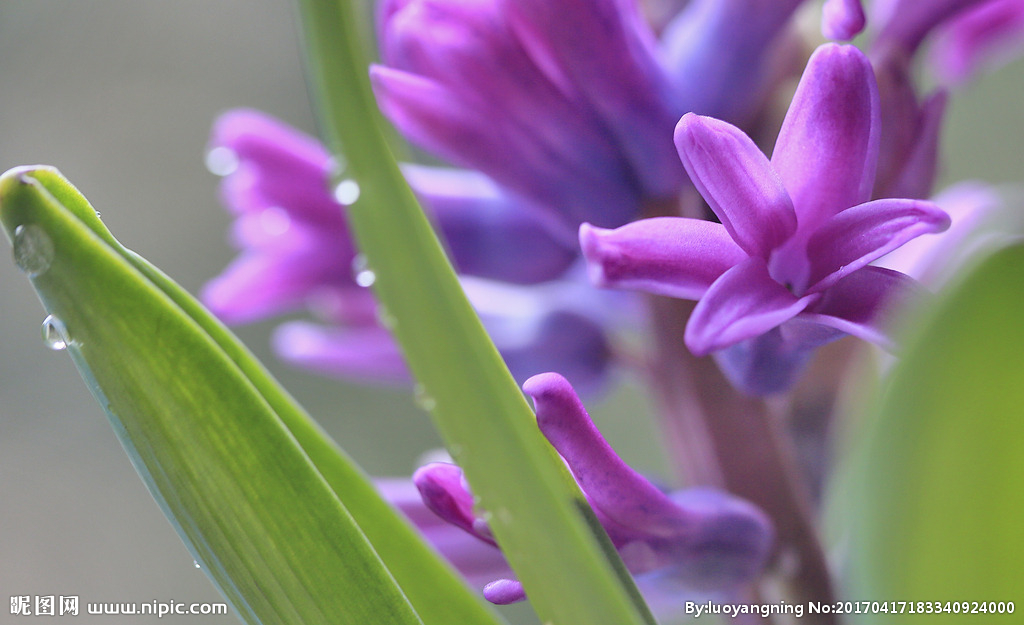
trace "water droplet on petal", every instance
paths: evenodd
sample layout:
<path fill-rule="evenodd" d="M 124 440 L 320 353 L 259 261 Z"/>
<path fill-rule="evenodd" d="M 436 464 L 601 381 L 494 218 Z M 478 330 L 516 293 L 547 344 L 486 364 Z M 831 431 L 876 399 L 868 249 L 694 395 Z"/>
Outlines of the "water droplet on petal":
<path fill-rule="evenodd" d="M 421 409 L 428 412 L 432 412 L 436 407 L 436 400 L 430 395 L 422 384 L 418 383 L 414 387 L 414 403 Z"/>
<path fill-rule="evenodd" d="M 239 160 L 237 154 L 230 148 L 224 146 L 221 146 L 210 149 L 206 154 L 205 159 L 205 164 L 208 170 L 215 175 L 220 176 L 226 176 L 235 172 L 239 165 Z"/>
<path fill-rule="evenodd" d="M 41 333 L 44 344 L 47 348 L 56 351 L 61 351 L 67 348 L 70 339 L 69 339 L 66 327 L 60 319 L 53 315 L 48 315 L 41 324 Z"/>
<path fill-rule="evenodd" d="M 343 205 L 349 206 L 355 203 L 359 198 L 361 191 L 359 184 L 355 180 L 347 179 L 338 183 L 334 190 L 334 197 L 336 201 Z"/>
<path fill-rule="evenodd" d="M 35 277 L 45 272 L 52 262 L 54 255 L 54 245 L 48 234 L 39 226 L 34 224 L 24 224 L 16 227 L 13 242 L 13 251 L 15 264 L 30 277 Z"/>
<path fill-rule="evenodd" d="M 353 278 L 357 285 L 365 288 L 373 285 L 376 279 L 374 271 L 369 267 L 367 257 L 361 253 L 355 256 L 352 262 L 352 266 Z"/>

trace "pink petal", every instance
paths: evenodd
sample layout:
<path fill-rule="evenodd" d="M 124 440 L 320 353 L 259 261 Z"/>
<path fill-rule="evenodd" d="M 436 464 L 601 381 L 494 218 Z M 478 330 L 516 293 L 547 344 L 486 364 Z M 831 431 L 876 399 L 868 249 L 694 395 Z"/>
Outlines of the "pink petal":
<path fill-rule="evenodd" d="M 749 258 L 726 272 L 714 283 L 695 308 L 686 326 L 685 341 L 688 347 L 694 354 L 701 356 L 763 334 L 795 316 L 819 296 L 813 294 L 799 299 L 783 286 L 770 277 L 765 262 L 758 258 Z"/>
<path fill-rule="evenodd" d="M 733 125 L 715 119 L 688 113 L 682 117 L 675 131 L 676 145 L 683 163 L 694 184 L 738 245 L 750 255 L 767 259 L 772 250 L 779 246 L 795 232 L 797 223 L 792 203 L 783 183 L 765 156 L 747 135 Z"/>
<path fill-rule="evenodd" d="M 868 200 L 872 189 L 879 148 L 879 96 L 871 64 L 859 50 L 848 45 L 826 44 L 817 49 L 810 59 L 798 86 L 776 142 L 771 162 L 781 177 L 792 200 L 801 232 L 810 233 L 823 221 L 842 210 Z"/>
<path fill-rule="evenodd" d="M 865 15 L 860 0 L 826 0 L 823 9 L 823 17 L 822 30 L 825 37 L 832 40 L 845 41 L 851 40 L 864 29 L 866 21 Z"/>
<path fill-rule="evenodd" d="M 566 461 L 588 499 L 600 512 L 617 523 L 635 531 L 655 536 L 674 536 L 689 522 L 683 512 L 666 495 L 622 461 L 597 430 L 581 402 L 567 380 L 557 373 L 545 373 L 530 378 L 523 386 L 524 391 L 533 398 L 539 427 L 547 439 Z"/>
<path fill-rule="evenodd" d="M 640 290 L 657 294 L 693 300 L 699 299 L 721 274 L 747 257 L 721 224 L 702 220 L 668 217 L 640 220 L 614 230 L 607 230 L 584 224 L 580 227 L 580 243 L 592 282 L 597 286 Z"/>
<path fill-rule="evenodd" d="M 807 250 L 812 269 L 809 292 L 818 292 L 830 287 L 841 279 L 920 235 L 945 231 L 950 226 L 950 217 L 934 203 L 921 200 L 895 199 L 884 199 L 869 202 L 847 209 L 826 222 L 809 240 Z"/>
<path fill-rule="evenodd" d="M 905 306 L 912 298 L 920 296 L 924 290 L 916 281 L 901 273 L 879 267 L 867 266 L 847 276 L 835 284 L 824 293 L 824 297 L 801 314 L 799 319 L 815 322 L 834 328 L 889 349 L 894 346 L 887 333 L 888 312 Z"/>

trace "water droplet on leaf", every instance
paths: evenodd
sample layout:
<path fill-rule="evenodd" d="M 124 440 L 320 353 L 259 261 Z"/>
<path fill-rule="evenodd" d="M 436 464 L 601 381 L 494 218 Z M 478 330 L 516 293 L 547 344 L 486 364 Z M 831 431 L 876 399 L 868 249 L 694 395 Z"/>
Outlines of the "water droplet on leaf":
<path fill-rule="evenodd" d="M 35 277 L 45 272 L 49 267 L 54 257 L 54 245 L 48 234 L 39 226 L 34 224 L 22 224 L 15 229 L 13 244 L 14 261 L 18 267 L 30 277 Z"/>
<path fill-rule="evenodd" d="M 367 257 L 361 253 L 355 256 L 352 262 L 352 266 L 353 278 L 357 285 L 365 288 L 373 285 L 376 279 L 374 271 L 369 267 Z"/>
<path fill-rule="evenodd" d="M 237 155 L 231 148 L 220 146 L 212 149 L 207 152 L 205 158 L 205 164 L 208 170 L 215 175 L 220 176 L 226 176 L 233 173 L 238 169 L 239 160 Z"/>
<path fill-rule="evenodd" d="M 418 383 L 414 387 L 414 402 L 416 406 L 425 411 L 432 412 L 436 407 L 436 400 L 430 395 L 422 384 Z"/>
<path fill-rule="evenodd" d="M 53 315 L 48 315 L 44 320 L 41 326 L 41 333 L 44 344 L 47 348 L 56 351 L 61 351 L 67 348 L 69 341 L 66 327 L 60 319 Z"/>
<path fill-rule="evenodd" d="M 338 183 L 334 190 L 334 197 L 336 201 L 343 205 L 349 206 L 355 203 L 359 198 L 361 191 L 359 184 L 355 180 L 347 179 Z"/>

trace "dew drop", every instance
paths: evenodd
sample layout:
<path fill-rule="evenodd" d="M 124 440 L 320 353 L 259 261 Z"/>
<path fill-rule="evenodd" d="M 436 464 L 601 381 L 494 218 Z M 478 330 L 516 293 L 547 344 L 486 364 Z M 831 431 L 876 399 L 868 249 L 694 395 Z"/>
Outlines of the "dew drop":
<path fill-rule="evenodd" d="M 15 264 L 30 277 L 34 277 L 43 273 L 49 268 L 54 256 L 54 245 L 48 234 L 39 225 L 29 224 L 16 226 L 13 243 L 13 251 Z"/>
<path fill-rule="evenodd" d="M 359 185 L 355 180 L 347 179 L 338 183 L 334 190 L 334 197 L 336 201 L 343 205 L 349 206 L 355 203 L 360 196 L 361 190 Z"/>
<path fill-rule="evenodd" d="M 41 335 L 45 346 L 50 349 L 56 351 L 61 351 L 67 348 L 69 341 L 66 327 L 60 319 L 53 315 L 48 315 L 41 324 Z"/>
<path fill-rule="evenodd" d="M 416 406 L 425 411 L 432 412 L 436 407 L 436 400 L 430 395 L 422 384 L 418 383 L 414 387 L 414 402 Z"/>
<path fill-rule="evenodd" d="M 378 304 L 376 311 L 376 318 L 381 327 L 393 332 L 397 322 L 395 318 L 383 304 Z"/>
<path fill-rule="evenodd" d="M 224 177 L 235 172 L 239 165 L 239 160 L 237 154 L 230 148 L 224 146 L 221 146 L 210 149 L 206 154 L 205 159 L 205 164 L 208 170 L 215 175 Z"/>
<path fill-rule="evenodd" d="M 366 288 L 372 286 L 376 280 L 376 275 L 373 270 L 369 268 L 367 256 L 361 253 L 355 256 L 352 262 L 352 268 L 353 278 L 357 285 Z"/>

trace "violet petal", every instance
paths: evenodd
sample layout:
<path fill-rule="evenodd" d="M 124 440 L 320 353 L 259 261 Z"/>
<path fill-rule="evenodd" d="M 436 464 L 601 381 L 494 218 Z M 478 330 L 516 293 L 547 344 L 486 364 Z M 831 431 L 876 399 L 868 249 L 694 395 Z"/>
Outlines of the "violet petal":
<path fill-rule="evenodd" d="M 799 298 L 769 276 L 767 265 L 761 258 L 751 257 L 724 273 L 711 287 L 698 303 L 688 321 L 684 338 L 687 346 L 696 356 L 704 355 L 759 335 L 779 325 L 798 314 L 819 296 L 813 294 Z"/>
<path fill-rule="evenodd" d="M 778 136 L 771 162 L 783 180 L 797 214 L 801 232 L 810 233 L 822 222 L 841 210 L 868 200 L 872 189 L 879 148 L 879 98 L 871 63 L 857 48 L 848 45 L 826 44 L 817 49 L 808 62 Z"/>
<path fill-rule="evenodd" d="M 580 227 L 580 244 L 588 265 L 588 272 L 592 282 L 598 286 L 641 290 L 657 294 L 694 300 L 699 299 L 722 273 L 746 258 L 746 254 L 730 237 L 724 226 L 710 221 L 681 218 L 665 217 L 639 220 L 614 230 L 607 230 L 584 224 Z"/>
<path fill-rule="evenodd" d="M 683 173 L 668 134 L 682 112 L 671 109 L 667 76 L 654 55 L 654 38 L 633 0 L 567 0 L 556 2 L 541 0 L 501 1 L 503 13 L 527 51 L 552 82 L 559 85 L 572 97 L 578 97 L 594 110 L 627 158 L 646 195 L 659 197 L 676 192 L 683 179 Z"/>
<path fill-rule="evenodd" d="M 805 0 L 690 0 L 682 11 L 666 26 L 661 38 L 668 71 L 681 101 L 681 109 L 725 120 L 738 125 L 745 125 L 766 96 L 771 82 L 773 67 L 779 60 L 779 44 L 794 13 Z"/>
<path fill-rule="evenodd" d="M 823 9 L 823 16 L 822 31 L 824 36 L 829 39 L 841 41 L 849 41 L 858 35 L 865 27 L 866 19 L 860 0 L 826 0 Z"/>
<path fill-rule="evenodd" d="M 284 323 L 275 330 L 272 340 L 274 349 L 286 362 L 332 376 L 378 383 L 409 383 L 410 376 L 400 350 L 388 332 L 382 328 L 374 326 L 353 328 L 327 327 L 302 321 Z"/>
<path fill-rule="evenodd" d="M 957 16 L 942 27 L 930 52 L 930 65 L 949 83 L 961 83 L 969 79 L 991 61 L 998 61 L 1018 56 L 1024 49 L 1024 3 L 1020 0 L 988 0 Z"/>
<path fill-rule="evenodd" d="M 441 518 L 493 546 L 497 545 L 488 531 L 479 531 L 482 526 L 474 511 L 474 499 L 467 487 L 461 468 L 453 464 L 441 463 L 430 463 L 418 469 L 413 476 L 413 482 L 419 491 L 426 506 Z"/>
<path fill-rule="evenodd" d="M 521 583 L 512 579 L 500 579 L 486 585 L 483 590 L 483 596 L 490 602 L 497 605 L 506 605 L 525 600 L 526 595 Z"/>
<path fill-rule="evenodd" d="M 879 267 L 867 266 L 845 277 L 824 292 L 824 297 L 801 314 L 801 318 L 831 327 L 892 350 L 893 344 L 887 333 L 888 312 L 906 306 L 909 301 L 922 295 L 924 290 L 917 281 L 901 273 Z"/>
<path fill-rule="evenodd" d="M 950 218 L 940 207 L 928 201 L 903 199 L 882 199 L 847 208 L 823 224 L 811 237 L 806 251 L 812 267 L 810 292 L 820 292 L 845 277 L 920 235 L 941 232 L 950 226 Z"/>
<path fill-rule="evenodd" d="M 480 172 L 406 164 L 402 171 L 443 235 L 457 270 L 462 274 L 521 284 L 529 284 L 555 279 L 564 273 L 578 256 L 574 240 L 559 236 L 568 232 L 544 221 L 545 213 L 512 197 Z"/>
<path fill-rule="evenodd" d="M 715 119 L 688 113 L 682 117 L 676 129 L 675 140 L 682 161 L 694 184 L 738 245 L 749 254 L 764 259 L 794 233 L 798 224 L 793 204 L 781 180 L 765 156 L 747 135 L 733 125 Z"/>
<path fill-rule="evenodd" d="M 569 382 L 558 373 L 546 373 L 532 377 L 523 384 L 524 391 L 533 398 L 539 427 L 547 439 L 565 460 L 585 493 L 594 506 L 615 522 L 630 528 L 657 536 L 671 536 L 679 533 L 687 521 L 679 509 L 666 495 L 622 461 L 601 436 Z"/>

